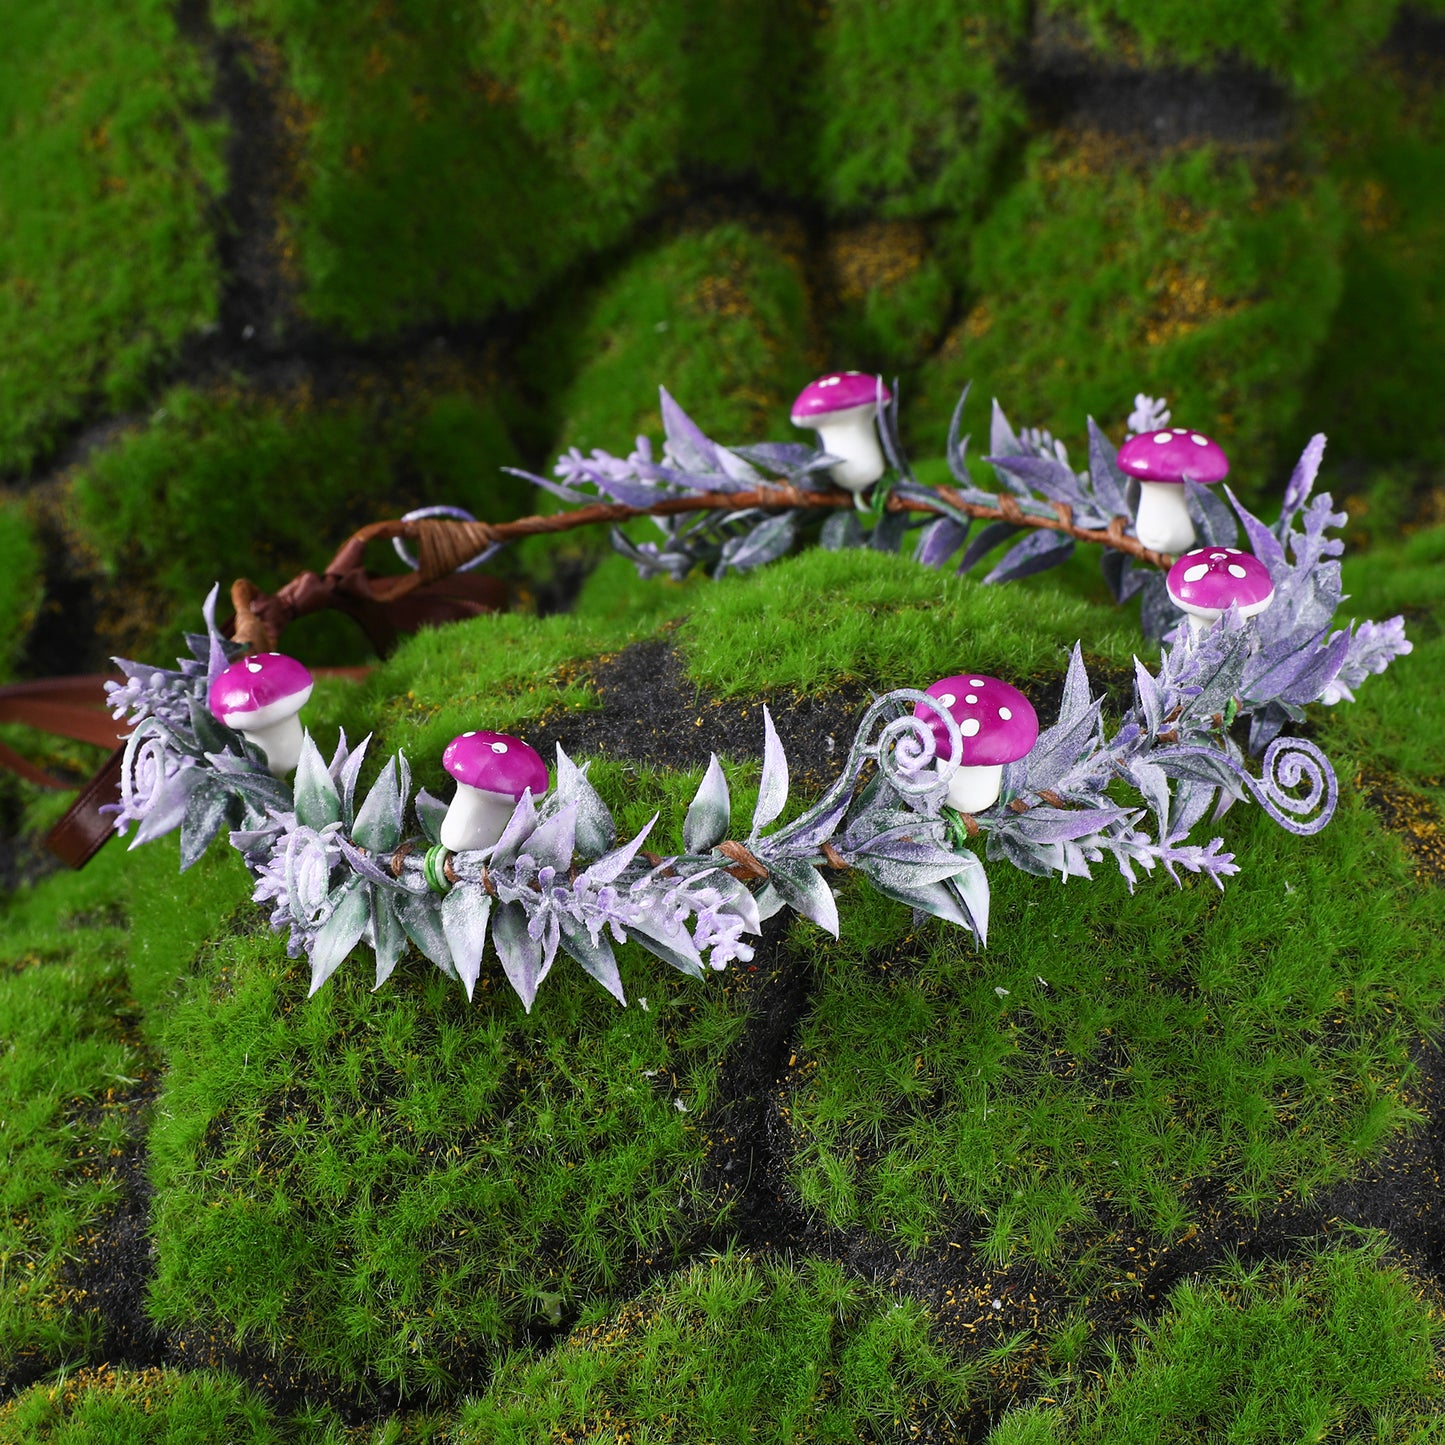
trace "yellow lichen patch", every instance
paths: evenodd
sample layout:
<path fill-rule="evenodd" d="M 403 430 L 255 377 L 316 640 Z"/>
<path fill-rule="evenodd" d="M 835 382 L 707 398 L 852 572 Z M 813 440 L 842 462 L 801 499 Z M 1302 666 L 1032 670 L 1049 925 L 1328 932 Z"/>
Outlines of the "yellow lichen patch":
<path fill-rule="evenodd" d="M 1422 882 L 1438 885 L 1445 884 L 1445 834 L 1436 805 L 1429 799 L 1404 787 L 1397 779 L 1385 773 L 1364 768 L 1356 777 L 1356 785 L 1389 831 L 1399 837 L 1415 862 L 1415 876 Z M 1445 780 L 1434 778 L 1420 779 L 1425 786 L 1440 786 Z"/>
<path fill-rule="evenodd" d="M 1188 272 L 1181 264 L 1172 262 L 1155 270 L 1146 284 L 1151 303 L 1144 321 L 1144 338 L 1150 347 L 1162 346 L 1192 332 L 1205 323 L 1222 319 L 1238 312 L 1243 305 L 1239 301 L 1225 302 L 1213 292 L 1208 275 Z"/>
<path fill-rule="evenodd" d="M 837 280 L 838 295 L 845 301 L 860 301 L 874 291 L 894 289 L 911 278 L 924 263 L 928 250 L 926 233 L 918 221 L 876 221 L 833 233 L 828 242 L 827 261 Z"/>

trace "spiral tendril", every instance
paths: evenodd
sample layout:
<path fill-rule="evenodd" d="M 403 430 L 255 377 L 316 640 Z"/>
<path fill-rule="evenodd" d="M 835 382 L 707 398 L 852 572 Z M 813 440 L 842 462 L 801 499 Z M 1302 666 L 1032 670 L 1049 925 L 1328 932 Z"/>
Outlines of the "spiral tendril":
<path fill-rule="evenodd" d="M 923 692 L 913 689 L 896 689 L 873 703 L 860 725 L 850 766 L 856 768 L 866 759 L 874 760 L 890 785 L 901 795 L 919 798 L 941 789 L 956 772 L 962 757 L 962 738 L 957 725 L 947 709 Z M 926 718 L 901 711 L 916 703 L 923 703 L 942 719 L 950 740 L 951 752 L 948 758 L 939 758 L 934 730 Z M 887 721 L 872 742 L 867 741 L 875 724 L 897 709 L 899 714 Z"/>
<path fill-rule="evenodd" d="M 1305 739 L 1294 737 L 1281 737 L 1271 743 L 1263 757 L 1263 777 L 1258 781 L 1247 779 L 1250 789 L 1260 804 L 1281 827 L 1300 836 L 1313 835 L 1326 826 L 1334 814 L 1338 796 L 1337 778 L 1327 757 L 1317 746 Z M 1300 822 L 1287 815 L 1307 815 L 1312 813 L 1316 815 Z M 1308 785 L 1303 796 L 1292 791 L 1302 786 Z"/>

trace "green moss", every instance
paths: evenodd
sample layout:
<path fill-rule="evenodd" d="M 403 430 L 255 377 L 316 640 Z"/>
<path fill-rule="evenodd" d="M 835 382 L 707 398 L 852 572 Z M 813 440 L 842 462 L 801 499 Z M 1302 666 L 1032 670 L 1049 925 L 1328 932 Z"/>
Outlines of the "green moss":
<path fill-rule="evenodd" d="M 1186 1282 L 1174 1290 L 1163 1318 L 1147 1328 L 1128 1356 L 1115 1353 L 1103 1373 L 1072 1374 L 1080 1389 L 1057 1383 L 1048 1393 L 1069 1395 L 1065 1403 L 1037 1403 L 1010 1414 L 987 1436 L 989 1445 L 1145 1445 L 1171 1439 L 1290 1440 L 1338 1439 L 1422 1442 L 1439 1438 L 1441 1388 L 1437 1354 L 1442 1330 L 1439 1311 L 1399 1267 L 1383 1265 L 1379 1239 L 1360 1247 L 1322 1248 L 1291 1264 L 1230 1265 L 1201 1283 Z"/>
<path fill-rule="evenodd" d="M 818 192 L 832 211 L 863 209 L 881 217 L 924 216 L 938 212 L 967 212 L 985 198 L 1001 154 L 1022 129 L 1026 113 L 1019 93 L 1003 77 L 1005 61 L 1027 31 L 1028 7 L 1019 0 L 986 0 L 963 8 L 946 0 L 913 0 L 881 6 L 862 0 L 843 0 L 829 7 L 819 37 L 811 100 L 818 137 Z"/>
<path fill-rule="evenodd" d="M 974 1215 L 989 1222 L 980 1246 L 1001 1267 L 1021 1255 L 1073 1268 L 1082 1294 L 1099 1285 L 1076 1242 L 1096 1225 L 1098 1200 L 1164 1237 L 1190 1222 L 1190 1183 L 1210 1179 L 1247 1213 L 1293 1195 L 1306 1197 L 1376 1154 L 1387 1137 L 1416 1118 L 1400 1096 L 1417 1030 L 1433 1028 L 1445 984 L 1445 900 L 1413 883 L 1405 856 L 1349 792 L 1327 830 L 1306 842 L 1289 836 L 1260 814 L 1231 813 L 1217 826 L 1242 869 L 1222 893 L 1190 876 L 1181 889 L 1162 874 L 1139 882 L 1132 896 L 1111 866 L 1079 889 L 993 864 L 989 949 L 975 957 L 955 930 L 933 922 L 906 936 L 906 910 L 897 909 L 893 945 L 869 956 L 849 939 L 809 944 L 827 975 L 796 1046 L 802 1087 L 789 1103 L 798 1144 L 790 1175 L 807 1207 L 837 1227 L 862 1227 L 917 1250 Z M 857 892 L 839 901 L 845 919 L 883 905 Z"/>
<path fill-rule="evenodd" d="M 919 365 L 941 339 L 954 302 L 956 259 L 948 254 L 947 245 L 936 246 L 921 223 L 869 221 L 860 226 L 833 232 L 828 249 L 828 284 L 823 313 L 832 355 L 841 366 L 888 375 Z"/>
<path fill-rule="evenodd" d="M 180 632 L 199 628 L 199 604 L 216 581 L 227 594 L 232 580 L 244 575 L 269 592 L 305 568 L 319 571 L 356 527 L 438 500 L 459 505 L 488 520 L 500 520 L 526 510 L 527 486 L 498 470 L 516 458 L 491 398 L 472 389 L 420 386 L 410 395 L 362 393 L 353 400 L 317 404 L 304 392 L 274 400 L 246 392 L 174 390 L 150 421 L 92 458 L 73 481 L 73 512 L 83 536 L 95 549 L 111 587 L 125 642 L 164 659 L 181 647 Z M 333 616 L 314 654 L 304 644 L 308 622 L 287 642 L 306 662 L 333 663 L 366 659 L 370 652 L 351 624 Z M 380 573 L 401 569 L 382 544 L 368 552 L 368 565 Z M 349 640 L 351 656 L 328 650 Z"/>
<path fill-rule="evenodd" d="M 1104 52 L 1123 52 L 1150 65 L 1180 64 L 1208 69 L 1225 62 L 1241 60 L 1272 73 L 1298 93 L 1312 93 L 1329 84 L 1348 85 L 1356 73 L 1359 57 L 1381 45 L 1402 5 L 1400 0 L 1252 0 L 1247 5 L 1231 0 L 1048 0 L 1048 10 L 1082 17 Z"/>
<path fill-rule="evenodd" d="M 133 1030 L 134 1002 L 125 953 L 124 918 L 116 903 L 136 874 L 174 866 L 174 849 L 157 848 L 151 858 L 137 859 L 112 846 L 83 874 L 62 874 L 12 898 L 0 919 L 0 1101 L 5 1167 L 0 1177 L 0 1256 L 6 1287 L 0 1291 L 0 1369 L 5 1373 L 26 1356 L 70 1357 L 98 1337 L 98 1321 L 65 1285 L 65 1267 L 87 1225 L 118 1196 L 115 1176 L 104 1166 L 83 1170 L 127 1137 L 126 1099 L 135 1083 L 154 1068 L 154 1055 Z"/>
<path fill-rule="evenodd" d="M 34 526 L 22 500 L 0 496 L 0 682 L 9 681 L 35 618 L 43 593 L 42 557 Z"/>
<path fill-rule="evenodd" d="M 351 13 L 344 24 L 315 0 L 254 0 L 222 11 L 222 20 L 270 33 L 281 50 L 303 113 L 302 192 L 289 209 L 310 314 L 358 336 L 377 335 L 431 317 L 475 320 L 528 303 L 560 271 L 588 252 L 617 241 L 654 199 L 659 181 L 675 167 L 687 69 L 679 63 L 687 8 L 676 1 L 638 11 L 575 0 L 549 7 L 455 8 L 416 1 Z"/>
<path fill-rule="evenodd" d="M 221 1373 L 100 1368 L 83 1368 L 54 1382 L 38 1384 L 0 1407 L 0 1441 L 7 1445 L 79 1445 L 103 1441 L 107 1445 L 281 1445 L 287 1437 L 267 1403 L 239 1381 Z"/>
<path fill-rule="evenodd" d="M 1217 437 L 1230 453 L 1237 490 L 1255 495 L 1295 459 L 1276 456 L 1277 440 L 1294 423 L 1312 360 L 1326 333 L 1340 287 L 1338 204 L 1328 181 L 1276 184 L 1210 147 L 1185 150 L 1157 162 L 1135 164 L 1100 140 L 1075 144 L 1047 137 L 1029 147 L 1026 176 L 1002 198 L 973 236 L 972 281 L 977 303 L 919 379 L 923 397 L 905 418 L 921 450 L 935 450 L 964 382 L 973 379 L 978 417 L 996 395 L 1016 425 L 1043 425 L 1084 453 L 1084 416 L 1118 429 L 1137 391 L 1168 397 L 1175 415 Z"/>
<path fill-rule="evenodd" d="M 204 964 L 165 1023 L 168 1075 L 152 1133 L 158 1273 L 151 1297 L 159 1319 L 231 1332 L 264 1349 L 287 1344 L 342 1380 L 378 1379 L 429 1393 L 449 1390 L 456 1371 L 517 1342 L 546 1295 L 572 1304 L 610 1288 L 631 1261 L 675 1249 L 689 1227 L 678 1198 L 693 1199 L 704 1147 L 694 1121 L 716 1098 L 718 1057 L 745 1022 L 723 993 L 667 977 L 629 946 L 618 957 L 632 1009 L 621 1009 L 580 971 L 560 961 L 535 1011 L 522 1015 L 501 975 L 484 977 L 473 1004 L 428 965 L 406 965 L 375 995 L 362 969 L 344 969 L 310 1002 L 304 972 L 258 921 L 256 932 L 237 931 Z"/>
<path fill-rule="evenodd" d="M 1414 651 L 1393 663 L 1382 676 L 1367 678 L 1356 692 L 1357 704 L 1341 704 L 1328 712 L 1328 745 L 1332 750 L 1344 748 L 1359 761 L 1413 778 L 1439 777 L 1445 753 L 1445 728 L 1439 709 L 1440 678 L 1445 675 L 1445 527 L 1435 527 L 1389 547 L 1379 547 L 1366 557 L 1344 559 L 1347 616 L 1382 619 L 1401 613 Z"/>
<path fill-rule="evenodd" d="M 558 452 L 572 446 L 628 455 L 638 434 L 647 433 L 660 457 L 662 428 L 657 389 L 663 385 L 707 434 L 726 444 L 759 441 L 776 434 L 805 372 L 806 297 L 798 267 L 767 238 L 733 223 L 699 233 L 686 233 L 631 261 L 593 297 L 580 324 L 574 309 L 562 333 L 549 332 L 529 347 L 527 363 L 560 383 Z"/>
<path fill-rule="evenodd" d="M 1434 412 L 1445 378 L 1439 338 L 1445 317 L 1445 194 L 1437 179 L 1445 170 L 1445 86 L 1403 72 L 1398 64 L 1374 59 L 1353 84 L 1332 87 L 1318 98 L 1312 121 L 1328 148 L 1330 169 L 1340 182 L 1347 217 L 1343 289 L 1337 311 L 1309 382 L 1301 418 L 1327 426 L 1335 455 L 1368 459 L 1372 463 L 1412 460 L 1438 464 L 1445 456 L 1445 433 L 1426 421 Z"/>
<path fill-rule="evenodd" d="M 215 320 L 218 276 L 205 209 L 224 187 L 219 126 L 201 115 L 209 99 L 209 76 L 198 53 L 179 39 L 172 7 L 154 0 L 132 0 L 81 14 L 46 0 L 16 0 L 6 6 L 6 40 L 0 58 L 0 470 L 26 470 L 63 430 L 101 403 L 108 411 L 136 406 L 158 367 L 173 357 L 183 336 Z"/>
<path fill-rule="evenodd" d="M 786 687 L 802 691 L 860 680 L 877 689 L 924 685 L 969 666 L 1016 678 L 1061 670 L 1075 641 L 1083 639 L 1090 650 L 1126 666 L 1140 642 L 1129 635 L 1118 613 L 1057 591 L 1045 577 L 1037 588 L 1016 584 L 986 588 L 972 578 L 924 567 L 898 555 L 859 550 L 832 552 L 814 548 L 750 574 L 698 589 L 679 638 L 693 679 L 725 697 Z"/>
<path fill-rule="evenodd" d="M 605 1429 L 609 1438 L 645 1442 L 743 1441 L 766 1419 L 770 1438 L 848 1445 L 916 1414 L 925 1400 L 958 1410 L 967 1406 L 973 1368 L 940 1353 L 928 1338 L 927 1315 L 914 1301 L 902 1301 L 849 1277 L 833 1262 L 809 1261 L 796 1268 L 761 1264 L 731 1251 L 708 1257 L 619 1309 L 602 1300 L 589 1307 L 565 1343 L 542 1361 L 517 1352 L 505 1358 L 485 1395 L 463 1407 L 454 1428 L 457 1445 L 520 1445 L 546 1431 L 575 1438 Z"/>

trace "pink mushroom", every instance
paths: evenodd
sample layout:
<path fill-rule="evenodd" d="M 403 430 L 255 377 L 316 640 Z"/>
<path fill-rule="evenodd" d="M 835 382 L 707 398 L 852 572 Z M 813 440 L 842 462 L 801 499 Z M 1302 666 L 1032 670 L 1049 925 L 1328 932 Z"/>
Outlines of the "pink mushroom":
<path fill-rule="evenodd" d="M 1268 567 L 1255 556 L 1231 547 L 1202 547 L 1186 552 L 1175 560 L 1166 577 L 1167 590 L 1173 603 L 1188 615 L 1191 627 L 1196 634 L 1206 631 L 1231 605 L 1237 606 L 1241 617 L 1248 618 L 1263 612 L 1273 600 L 1274 588 Z"/>
<path fill-rule="evenodd" d="M 882 477 L 885 465 L 875 425 L 880 396 L 884 404 L 891 400 L 891 393 L 878 378 L 856 371 L 848 371 L 822 376 L 805 387 L 793 404 L 790 421 L 796 426 L 816 429 L 822 450 L 843 460 L 829 470 L 835 484 L 858 495 Z"/>
<path fill-rule="evenodd" d="M 962 734 L 962 762 L 950 780 L 947 802 L 960 812 L 975 813 L 994 805 L 1001 790 L 1003 765 L 1026 756 L 1038 738 L 1039 728 L 1036 712 L 1024 694 L 1010 684 L 979 673 L 964 673 L 939 680 L 926 689 L 926 694 L 948 710 Z M 936 709 L 921 703 L 915 705 L 914 716 L 927 721 L 934 735 L 940 766 L 952 756 L 947 729 Z"/>
<path fill-rule="evenodd" d="M 473 730 L 453 738 L 443 753 L 442 766 L 457 782 L 456 792 L 438 833 L 442 846 L 454 852 L 488 849 L 498 841 L 523 794 L 530 790 L 535 800 L 547 791 L 550 778 L 545 763 L 535 749 L 516 737 L 491 731 Z"/>
<path fill-rule="evenodd" d="M 1220 482 L 1229 472 L 1229 462 L 1221 447 L 1205 435 L 1181 427 L 1133 436 L 1117 452 L 1117 462 L 1125 474 L 1140 480 L 1140 497 L 1135 526 L 1136 536 L 1144 546 L 1166 554 L 1179 554 L 1194 545 L 1196 537 L 1186 506 L 1184 482 L 1192 481 L 1206 486 Z"/>
<path fill-rule="evenodd" d="M 269 771 L 278 778 L 296 767 L 300 756 L 303 734 L 298 714 L 313 692 L 313 679 L 309 671 L 297 660 L 276 652 L 245 656 L 224 669 L 211 683 L 208 694 L 209 709 L 223 725 L 237 730 L 265 753 Z"/>

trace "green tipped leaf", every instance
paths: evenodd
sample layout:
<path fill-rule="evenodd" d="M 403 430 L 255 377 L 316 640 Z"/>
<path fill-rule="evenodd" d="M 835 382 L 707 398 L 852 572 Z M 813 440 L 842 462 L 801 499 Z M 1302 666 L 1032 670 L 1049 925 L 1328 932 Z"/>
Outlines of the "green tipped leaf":
<path fill-rule="evenodd" d="M 187 798 L 180 839 L 180 870 L 184 871 L 196 863 L 228 821 L 234 822 L 232 801 L 233 795 L 225 791 L 203 785 L 192 790 Z"/>
<path fill-rule="evenodd" d="M 390 853 L 398 844 L 402 834 L 404 802 L 398 783 L 397 760 L 394 756 L 389 760 L 372 786 L 356 817 L 351 834 L 355 842 L 375 853 Z"/>
<path fill-rule="evenodd" d="M 788 905 L 837 938 L 839 929 L 839 922 L 836 901 L 831 889 L 815 867 L 799 861 L 772 861 L 769 865 L 769 882 Z"/>
<path fill-rule="evenodd" d="M 376 973 L 373 991 L 380 988 L 391 975 L 405 950 L 407 941 L 406 931 L 396 911 L 396 895 L 373 888 L 370 892 L 371 916 L 367 936 L 375 952 L 376 960 Z"/>
<path fill-rule="evenodd" d="M 415 798 L 415 808 L 418 822 L 428 842 L 433 846 L 440 845 L 440 829 L 449 807 L 448 803 L 435 797 L 422 788 Z"/>
<path fill-rule="evenodd" d="M 530 1012 L 537 990 L 547 971 L 544 961 L 542 942 L 529 936 L 527 915 L 520 904 L 505 903 L 497 910 L 492 933 L 494 945 L 509 981 L 523 1003 L 526 1012 Z"/>
<path fill-rule="evenodd" d="M 433 893 L 402 895 L 396 905 L 398 915 L 407 935 L 421 952 L 449 978 L 457 978 L 457 974 L 442 927 L 438 901 Z"/>
<path fill-rule="evenodd" d="M 594 943 L 587 929 L 569 919 L 564 919 L 561 924 L 560 947 L 621 1003 L 626 1004 L 622 982 L 610 940 L 604 931 L 599 936 L 598 941 Z"/>
<path fill-rule="evenodd" d="M 369 887 L 360 877 L 352 877 L 342 884 L 336 906 L 330 917 L 320 930 L 311 951 L 311 978 L 309 997 L 315 994 L 361 939 L 370 919 Z"/>
<path fill-rule="evenodd" d="M 689 808 L 684 822 L 683 833 L 684 848 L 689 854 L 705 854 L 725 839 L 730 822 L 730 797 L 727 781 L 716 756 L 712 753 L 707 771 Z"/>
<path fill-rule="evenodd" d="M 479 974 L 493 899 L 480 885 L 462 883 L 453 887 L 443 900 L 440 911 L 441 924 L 454 963 L 470 1002 Z"/>
<path fill-rule="evenodd" d="M 616 841 L 616 827 L 610 811 L 587 779 L 585 767 L 578 769 L 559 744 L 556 750 L 557 761 L 556 780 L 552 803 L 554 808 L 570 803 L 576 804 L 576 849 L 586 859 L 595 859 L 611 848 Z"/>
<path fill-rule="evenodd" d="M 309 732 L 304 732 L 300 756 L 294 777 L 293 794 L 298 824 L 320 831 L 329 825 L 341 822 L 341 799 L 336 785 Z"/>
<path fill-rule="evenodd" d="M 751 828 L 752 837 L 756 838 L 762 828 L 777 818 L 786 805 L 789 785 L 787 760 L 767 707 L 762 708 L 765 730 L 764 753 L 761 780 Z"/>

